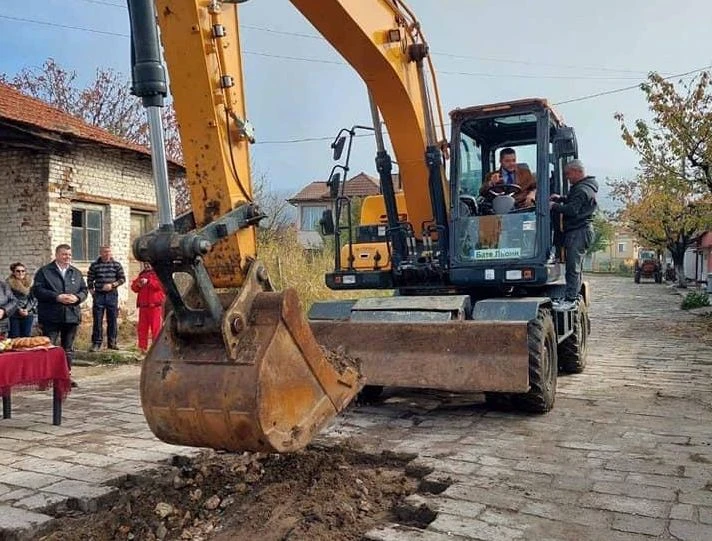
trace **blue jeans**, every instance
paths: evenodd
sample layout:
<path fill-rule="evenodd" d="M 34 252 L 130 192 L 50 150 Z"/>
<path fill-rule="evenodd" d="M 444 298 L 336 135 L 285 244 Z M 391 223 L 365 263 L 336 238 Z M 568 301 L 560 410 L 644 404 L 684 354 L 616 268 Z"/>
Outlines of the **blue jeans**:
<path fill-rule="evenodd" d="M 103 325 L 104 315 L 106 313 L 108 345 L 115 345 L 117 341 L 118 292 L 113 291 L 108 293 L 100 292 L 94 293 L 92 311 L 93 319 L 92 344 L 101 346 L 103 340 Z"/>
<path fill-rule="evenodd" d="M 30 337 L 31 335 L 34 317 L 32 314 L 26 317 L 11 317 L 9 321 L 9 338 L 26 337 Z"/>

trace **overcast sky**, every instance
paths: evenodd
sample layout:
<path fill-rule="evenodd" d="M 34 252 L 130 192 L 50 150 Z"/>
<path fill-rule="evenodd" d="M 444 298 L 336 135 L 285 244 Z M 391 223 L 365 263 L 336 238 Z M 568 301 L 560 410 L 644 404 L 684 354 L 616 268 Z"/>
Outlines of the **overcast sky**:
<path fill-rule="evenodd" d="M 708 42 L 712 3 L 707 0 L 600 0 L 596 2 L 508 0 L 409 0 L 430 43 L 441 89 L 445 113 L 456 107 L 526 97 L 545 97 L 556 103 L 638 84 L 651 69 L 670 76 L 712 65 L 712 54 Z M 331 167 L 329 140 L 279 144 L 275 141 L 331 137 L 342 127 L 371 123 L 364 84 L 349 66 L 336 64 L 341 59 L 287 0 L 251 0 L 240 7 L 249 118 L 254 123 L 259 143 L 252 148 L 257 170 L 267 174 L 273 189 L 293 193 L 312 180 L 324 179 Z M 62 66 L 75 70 L 83 81 L 91 79 L 97 67 L 110 67 L 129 75 L 128 19 L 122 0 L 0 0 L 0 71 L 11 75 L 24 66 L 40 66 L 47 57 L 54 57 Z M 567 123 L 577 129 L 581 157 L 593 174 L 599 177 L 632 175 L 637 161 L 635 155 L 623 146 L 613 114 L 619 110 L 632 119 L 646 115 L 646 104 L 639 89 L 558 105 Z M 351 171 L 374 173 L 372 138 L 358 138 Z M 299 37 L 278 32 L 307 34 L 314 37 Z M 82 28 L 73 30 L 58 25 Z"/>

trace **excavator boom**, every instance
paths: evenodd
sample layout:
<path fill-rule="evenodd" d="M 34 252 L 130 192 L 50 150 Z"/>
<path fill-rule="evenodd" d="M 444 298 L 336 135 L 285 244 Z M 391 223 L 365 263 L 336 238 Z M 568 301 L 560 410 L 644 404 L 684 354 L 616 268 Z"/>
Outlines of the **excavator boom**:
<path fill-rule="evenodd" d="M 237 6 L 239 0 L 128 0 L 132 31 L 133 93 L 142 98 L 149 115 L 155 176 L 161 216 L 159 228 L 137 240 L 133 248 L 137 259 L 152 263 L 166 289 L 171 306 L 162 333 L 142 363 L 141 401 L 149 426 L 159 438 L 172 443 L 239 451 L 292 451 L 302 447 L 359 392 L 364 383 L 356 368 L 333 363 L 315 340 L 294 291 L 274 292 L 267 271 L 257 259 L 256 227 L 263 216 L 252 200 L 249 146 L 254 139 L 246 113 Z M 445 223 L 446 190 L 438 137 L 433 116 L 442 114 L 428 88 L 428 51 L 417 21 L 401 0 L 291 0 L 294 5 L 361 75 L 371 95 L 376 131 L 380 132 L 379 108 L 387 125 L 398 163 L 410 219 L 415 223 Z M 169 190 L 161 139 L 160 108 L 167 93 L 155 21 L 160 31 L 181 136 L 192 212 L 173 223 L 167 216 Z M 390 160 L 381 143 L 379 172 L 383 183 L 390 183 Z M 188 288 L 175 278 L 180 273 L 191 276 Z"/>

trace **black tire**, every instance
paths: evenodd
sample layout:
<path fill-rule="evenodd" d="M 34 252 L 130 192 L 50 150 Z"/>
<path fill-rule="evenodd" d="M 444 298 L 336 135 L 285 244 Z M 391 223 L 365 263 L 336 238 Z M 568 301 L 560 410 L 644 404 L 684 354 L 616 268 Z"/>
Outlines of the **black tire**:
<path fill-rule="evenodd" d="M 361 404 L 367 404 L 372 403 L 378 401 L 382 394 L 385 386 L 375 385 L 365 385 L 358 395 L 357 402 Z"/>
<path fill-rule="evenodd" d="M 639 284 L 641 279 L 640 273 L 638 272 L 636 272 L 634 276 L 634 282 L 637 284 Z"/>
<path fill-rule="evenodd" d="M 573 327 L 573 334 L 564 340 L 558 347 L 558 364 L 561 371 L 567 373 L 581 373 L 585 368 L 588 350 L 588 337 L 590 330 L 590 323 L 586 306 L 582 300 L 574 318 Z"/>
<path fill-rule="evenodd" d="M 506 393 L 485 392 L 484 394 L 486 407 L 491 410 L 496 411 L 511 411 L 513 408 L 510 394 Z"/>
<path fill-rule="evenodd" d="M 512 402 L 516 409 L 532 413 L 546 413 L 553 408 L 555 400 L 558 370 L 556 333 L 550 309 L 546 308 L 540 308 L 536 318 L 528 323 L 529 375 L 530 390 L 526 393 L 512 395 Z"/>

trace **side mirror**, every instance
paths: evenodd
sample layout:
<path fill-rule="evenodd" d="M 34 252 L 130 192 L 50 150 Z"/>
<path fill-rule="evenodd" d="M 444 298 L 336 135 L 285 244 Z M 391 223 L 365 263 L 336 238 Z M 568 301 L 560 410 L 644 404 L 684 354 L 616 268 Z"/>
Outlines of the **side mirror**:
<path fill-rule="evenodd" d="M 330 146 L 333 150 L 333 161 L 337 161 L 341 158 L 346 141 L 346 136 L 341 136 Z"/>
<path fill-rule="evenodd" d="M 335 228 L 332 210 L 331 209 L 327 209 L 322 212 L 322 217 L 319 222 L 321 229 L 322 235 L 330 235 L 334 234 Z"/>
<path fill-rule="evenodd" d="M 331 177 L 327 183 L 328 188 L 329 186 L 330 199 L 334 199 L 338 197 L 340 185 L 340 178 L 341 176 L 339 172 L 334 172 Z"/>
<path fill-rule="evenodd" d="M 560 156 L 572 156 L 577 157 L 578 153 L 578 149 L 576 137 L 573 127 L 563 126 L 556 130 L 553 141 L 556 154 Z"/>

